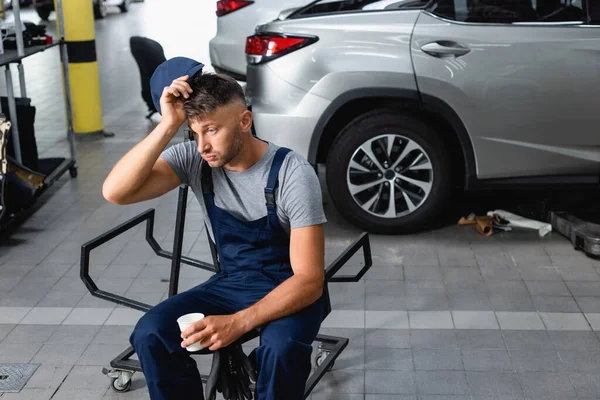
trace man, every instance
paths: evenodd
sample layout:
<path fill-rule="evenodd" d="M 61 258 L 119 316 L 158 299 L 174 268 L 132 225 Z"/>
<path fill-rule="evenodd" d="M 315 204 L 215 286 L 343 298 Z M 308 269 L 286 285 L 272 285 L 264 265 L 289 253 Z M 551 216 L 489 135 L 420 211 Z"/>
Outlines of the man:
<path fill-rule="evenodd" d="M 251 134 L 252 114 L 247 108 L 243 91 L 235 80 L 222 75 L 202 73 L 202 63 L 179 57 L 164 62 L 154 74 L 151 83 L 154 98 L 162 119 L 156 128 L 117 163 L 103 184 L 103 196 L 112 203 L 128 204 L 155 198 L 185 183 L 193 190 L 205 212 L 209 233 L 215 241 L 222 271 L 196 287 L 165 300 L 147 312 L 137 323 L 130 340 L 139 358 L 152 399 L 203 399 L 202 384 L 194 361 L 185 347 L 200 340 L 203 348 L 214 350 L 230 345 L 248 331 L 260 329 L 260 346 L 249 355 L 259 369 L 256 393 L 258 399 L 302 399 L 309 373 L 312 343 L 318 332 L 323 315 L 324 239 L 322 224 L 326 222 L 318 179 L 310 164 L 295 153 L 258 139 Z M 180 333 L 176 320 L 179 316 L 193 312 L 203 313 L 207 316 Z M 165 148 L 181 126 L 186 122 L 195 140 Z"/>

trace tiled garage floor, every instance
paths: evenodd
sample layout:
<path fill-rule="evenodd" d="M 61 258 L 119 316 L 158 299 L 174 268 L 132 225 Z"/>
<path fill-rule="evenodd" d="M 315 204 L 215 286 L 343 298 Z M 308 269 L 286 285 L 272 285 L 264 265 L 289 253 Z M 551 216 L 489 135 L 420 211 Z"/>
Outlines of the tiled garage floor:
<path fill-rule="evenodd" d="M 468 227 L 451 226 L 431 232 L 403 237 L 371 236 L 374 266 L 360 283 L 330 285 L 334 311 L 326 321 L 321 332 L 349 337 L 351 342 L 336 364 L 315 389 L 312 399 L 495 400 L 533 399 L 537 400 L 600 399 L 600 264 L 573 250 L 566 240 L 555 233 L 541 240 L 534 232 L 513 232 L 484 238 Z M 127 347 L 129 334 L 140 313 L 90 296 L 78 275 L 81 244 L 148 208 L 156 207 L 155 237 L 165 249 L 172 245 L 177 191 L 157 200 L 133 206 L 113 206 L 101 197 L 101 183 L 113 164 L 153 127 L 144 117 L 145 109 L 140 97 L 138 72 L 127 46 L 130 35 L 148 35 L 163 43 L 168 56 L 185 55 L 208 61 L 207 42 L 215 30 L 212 2 L 183 1 L 178 12 L 168 1 L 150 0 L 133 6 L 129 15 L 114 13 L 96 25 L 105 127 L 116 137 L 78 145 L 79 178 L 63 177 L 46 197 L 44 205 L 0 249 L 0 363 L 42 363 L 21 393 L 0 393 L 1 399 L 148 399 L 142 374 L 135 374 L 132 391 L 120 395 L 113 391 L 100 369 Z M 169 261 L 156 257 L 145 243 L 141 227 L 92 253 L 92 274 L 100 287 L 153 305 L 166 297 Z M 65 154 L 64 119 L 61 105 L 58 54 L 55 48 L 25 61 L 29 94 L 37 107 L 36 129 L 42 156 Z M 332 261 L 360 232 L 342 221 L 331 205 L 327 205 L 327 260 Z M 208 261 L 209 254 L 196 200 L 190 196 L 184 247 L 185 254 Z M 187 289 L 208 277 L 207 273 L 184 266 L 179 289 Z M 201 367 L 205 372 L 211 360 L 202 359 Z M 361 267 L 356 256 L 349 270 Z M 24 15 L 37 21 L 31 10 Z"/>

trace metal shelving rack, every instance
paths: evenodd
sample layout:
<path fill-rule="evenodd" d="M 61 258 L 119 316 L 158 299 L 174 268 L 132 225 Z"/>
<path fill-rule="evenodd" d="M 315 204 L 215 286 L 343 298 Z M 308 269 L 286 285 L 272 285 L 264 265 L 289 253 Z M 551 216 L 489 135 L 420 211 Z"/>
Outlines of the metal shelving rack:
<path fill-rule="evenodd" d="M 9 120 L 11 121 L 11 134 L 9 140 L 12 141 L 15 154 L 15 160 L 22 165 L 21 146 L 17 118 L 17 111 L 11 70 L 10 65 L 16 63 L 19 75 L 21 97 L 27 97 L 24 69 L 22 63 L 23 59 L 53 47 L 59 46 L 63 77 L 67 126 L 67 137 L 70 149 L 70 158 L 66 158 L 49 173 L 45 173 L 44 184 L 36 193 L 36 197 L 40 195 L 46 190 L 68 170 L 72 178 L 77 176 L 75 145 L 68 65 L 67 47 L 64 38 L 63 0 L 57 0 L 56 18 L 59 24 L 58 40 L 52 44 L 24 47 L 23 38 L 21 29 L 20 6 L 19 1 L 13 2 L 13 11 L 17 49 L 4 50 L 4 54 L 0 54 L 0 67 L 5 66 L 5 74 Z M 19 220 L 23 219 L 24 215 L 16 215 L 6 224 L 8 225 Z M 0 113 L 4 112 L 0 105 Z M 7 227 L 0 227 L 0 231 Z"/>

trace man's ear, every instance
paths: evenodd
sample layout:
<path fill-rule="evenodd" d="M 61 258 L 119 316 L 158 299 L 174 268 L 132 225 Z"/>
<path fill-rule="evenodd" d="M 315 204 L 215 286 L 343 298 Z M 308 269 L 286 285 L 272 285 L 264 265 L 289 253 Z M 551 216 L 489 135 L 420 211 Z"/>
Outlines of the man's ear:
<path fill-rule="evenodd" d="M 244 132 L 248 132 L 251 130 L 252 122 L 252 115 L 251 111 L 247 110 L 245 110 L 241 113 L 240 118 L 240 129 Z"/>

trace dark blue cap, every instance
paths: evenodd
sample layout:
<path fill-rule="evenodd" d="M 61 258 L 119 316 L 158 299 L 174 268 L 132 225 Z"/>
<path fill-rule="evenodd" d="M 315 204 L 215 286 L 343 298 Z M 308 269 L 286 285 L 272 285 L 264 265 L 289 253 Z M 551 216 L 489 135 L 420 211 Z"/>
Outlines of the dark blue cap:
<path fill-rule="evenodd" d="M 150 80 L 150 85 L 153 103 L 158 112 L 161 113 L 160 106 L 160 98 L 165 87 L 170 86 L 173 81 L 179 77 L 187 75 L 189 76 L 188 81 L 195 74 L 203 69 L 204 65 L 192 59 L 184 57 L 174 57 L 162 63 L 157 67 Z"/>

